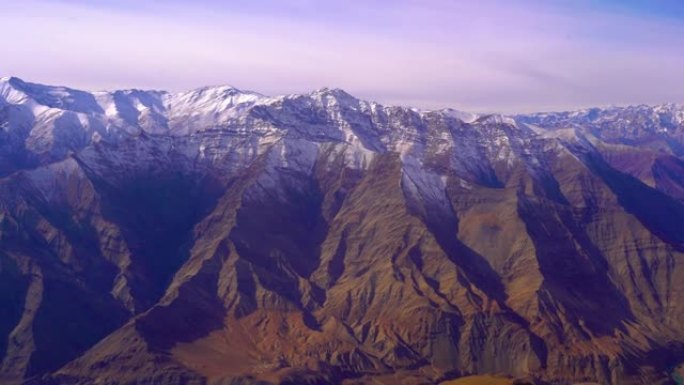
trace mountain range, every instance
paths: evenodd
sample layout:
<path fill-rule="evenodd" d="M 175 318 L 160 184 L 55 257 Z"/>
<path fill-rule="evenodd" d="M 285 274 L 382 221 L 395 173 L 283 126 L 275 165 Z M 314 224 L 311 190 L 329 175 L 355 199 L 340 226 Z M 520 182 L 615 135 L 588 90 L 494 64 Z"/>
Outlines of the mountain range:
<path fill-rule="evenodd" d="M 428 111 L 362 101 L 339 89 L 322 89 L 307 94 L 270 97 L 221 85 L 177 93 L 134 90 L 94 92 L 30 83 L 14 77 L 0 79 L 0 383 L 13 385 L 160 384 L 264 385 L 269 384 L 436 384 L 467 375 L 492 374 L 531 384 L 672 384 L 684 373 L 684 174 L 684 106 L 674 105 L 595 108 L 569 112 L 516 115 L 472 114 L 450 109 Z"/>

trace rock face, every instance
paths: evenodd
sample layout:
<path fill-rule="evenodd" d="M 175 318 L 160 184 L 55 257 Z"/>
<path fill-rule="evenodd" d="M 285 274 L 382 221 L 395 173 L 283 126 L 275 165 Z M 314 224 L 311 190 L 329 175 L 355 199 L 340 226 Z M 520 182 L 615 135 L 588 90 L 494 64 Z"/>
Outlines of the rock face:
<path fill-rule="evenodd" d="M 342 91 L 325 89 L 305 95 L 268 97 L 223 86 L 177 94 L 136 90 L 94 93 L 28 83 L 12 77 L 0 83 L 0 384 L 430 384 L 460 376 L 489 373 L 550 383 L 667 384 L 684 358 L 684 108 L 678 106 L 638 107 L 520 116 L 474 116 L 449 110 L 421 111 L 360 101 Z"/>

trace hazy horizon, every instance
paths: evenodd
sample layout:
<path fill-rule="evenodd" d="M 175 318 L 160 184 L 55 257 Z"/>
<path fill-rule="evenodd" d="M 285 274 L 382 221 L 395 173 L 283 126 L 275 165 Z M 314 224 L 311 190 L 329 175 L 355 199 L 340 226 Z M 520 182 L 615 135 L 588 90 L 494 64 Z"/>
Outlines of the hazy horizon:
<path fill-rule="evenodd" d="M 340 88 L 357 97 L 389 105 L 403 105 L 428 109 L 453 108 L 467 111 L 507 113 L 577 109 L 595 106 L 682 103 L 684 99 L 684 3 L 673 1 L 563 1 L 516 0 L 505 3 L 489 0 L 476 3 L 435 0 L 422 1 L 316 2 L 308 0 L 219 2 L 206 0 L 192 3 L 173 1 L 157 4 L 127 0 L 117 2 L 64 0 L 31 0 L 19 3 L 6 2 L 0 15 L 0 33 L 7 36 L 0 76 L 16 76 L 27 81 L 92 90 L 139 88 L 178 91 L 224 84 L 269 95 L 303 93 L 324 87 Z"/>

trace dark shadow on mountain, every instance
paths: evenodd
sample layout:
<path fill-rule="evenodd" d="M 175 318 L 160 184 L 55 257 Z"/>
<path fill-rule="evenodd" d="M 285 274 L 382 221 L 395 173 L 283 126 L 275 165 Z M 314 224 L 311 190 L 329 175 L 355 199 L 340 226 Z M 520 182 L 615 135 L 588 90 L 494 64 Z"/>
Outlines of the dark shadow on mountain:
<path fill-rule="evenodd" d="M 684 204 L 684 161 L 678 158 L 671 156 L 664 156 L 656 159 L 651 169 L 656 185 L 657 189 L 670 196 L 677 199 Z"/>
<path fill-rule="evenodd" d="M 320 263 L 321 246 L 329 227 L 322 215 L 321 207 L 323 195 L 315 179 L 285 170 L 278 170 L 278 188 L 272 189 L 257 183 L 244 193 L 236 218 L 236 224 L 229 235 L 239 255 L 251 264 L 251 270 L 257 275 L 260 285 L 286 299 L 297 307 L 302 308 L 299 290 L 299 277 L 308 279 Z M 245 276 L 242 281 L 246 288 L 251 288 L 254 283 Z"/>
<path fill-rule="evenodd" d="M 566 206 L 546 202 L 542 199 L 527 197 L 520 193 L 518 197 L 518 214 L 525 224 L 529 236 L 534 244 L 538 263 L 544 277 L 543 288 L 548 291 L 553 300 L 561 303 L 574 315 L 583 320 L 588 328 L 598 336 L 613 335 L 615 329 L 624 329 L 623 322 L 634 319 L 627 300 L 613 284 L 608 276 L 608 265 L 596 246 L 592 243 L 581 229 L 580 225 L 573 220 Z"/>
<path fill-rule="evenodd" d="M 592 172 L 600 177 L 618 198 L 619 203 L 628 212 L 633 215 L 648 229 L 654 234 L 680 251 L 684 251 L 684 234 L 679 225 L 684 222 L 684 204 L 662 192 L 646 185 L 633 176 L 619 172 L 608 165 L 598 153 L 577 147 L 570 147 L 575 154 L 580 156 L 584 163 Z"/>
<path fill-rule="evenodd" d="M 23 274 L 13 259 L 4 253 L 0 252 L 0 310 L 0 350 L 0 358 L 4 357 L 7 350 L 9 337 L 10 332 L 16 327 L 21 317 L 24 310 L 26 294 L 28 289 L 28 277 Z M 0 241 L 7 242 L 2 237 L 0 232 Z"/>
<path fill-rule="evenodd" d="M 33 322 L 33 339 L 35 347 L 28 366 L 26 377 L 55 370 L 82 354 L 89 348 L 121 325 L 130 314 L 110 295 L 93 292 L 84 287 L 73 276 L 61 275 L 51 275 L 49 271 L 45 271 L 43 283 L 43 297 Z"/>
<path fill-rule="evenodd" d="M 188 258 L 190 249 L 194 241 L 192 231 L 195 225 L 211 211 L 222 191 L 223 184 L 208 174 L 168 170 L 130 175 L 122 181 L 116 182 L 108 180 L 106 175 L 98 175 L 85 166 L 87 174 L 101 197 L 102 210 L 104 217 L 118 225 L 131 253 L 131 262 L 129 280 L 132 294 L 136 302 L 136 312 L 143 311 L 156 302 L 163 294 L 175 273 Z"/>
<path fill-rule="evenodd" d="M 228 248 L 224 244 L 219 246 L 212 256 L 204 260 L 199 271 L 188 280 L 182 283 L 178 290 L 177 296 L 168 304 L 156 305 L 135 320 L 135 327 L 143 338 L 147 341 L 152 349 L 165 350 L 172 348 L 175 344 L 183 342 L 190 342 L 206 336 L 211 332 L 222 328 L 225 315 L 225 309 L 222 301 L 218 296 L 218 285 L 222 264 L 229 256 Z"/>

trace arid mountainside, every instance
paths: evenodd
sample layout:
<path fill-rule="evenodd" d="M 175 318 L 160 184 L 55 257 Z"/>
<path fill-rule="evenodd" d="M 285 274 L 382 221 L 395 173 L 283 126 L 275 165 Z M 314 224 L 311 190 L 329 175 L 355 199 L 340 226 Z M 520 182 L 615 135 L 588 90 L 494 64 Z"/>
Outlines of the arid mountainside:
<path fill-rule="evenodd" d="M 211 87 L 178 94 L 136 90 L 92 93 L 5 78 L 0 83 L 0 384 L 232 384 L 435 384 L 467 375 L 490 374 L 541 383 L 668 384 L 684 358 L 684 108 L 675 105 L 600 109 L 566 113 L 518 116 L 470 115 L 451 110 L 424 111 L 361 101 L 340 90 L 323 89 L 310 94 L 268 97 L 227 87 Z"/>

